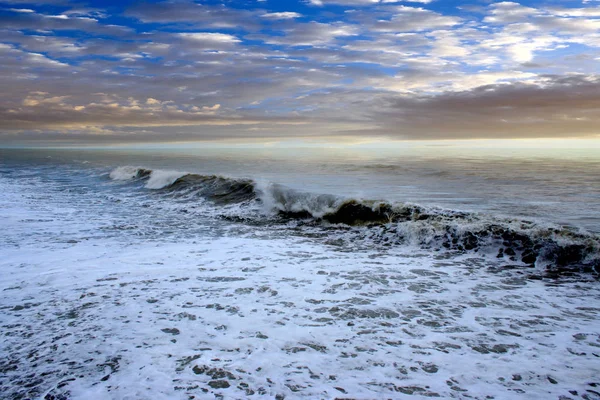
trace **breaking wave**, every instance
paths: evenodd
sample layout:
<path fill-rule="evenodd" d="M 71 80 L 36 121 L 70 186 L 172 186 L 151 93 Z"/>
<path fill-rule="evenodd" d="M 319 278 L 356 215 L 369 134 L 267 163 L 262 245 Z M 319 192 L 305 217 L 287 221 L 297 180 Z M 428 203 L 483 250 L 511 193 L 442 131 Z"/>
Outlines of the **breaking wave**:
<path fill-rule="evenodd" d="M 327 228 L 328 240 L 357 241 L 386 246 L 409 244 L 438 250 L 469 253 L 473 252 L 524 265 L 538 266 L 557 271 L 582 271 L 600 274 L 600 236 L 570 227 L 542 224 L 531 221 L 495 217 L 480 214 L 440 209 L 411 204 L 346 198 L 328 194 L 315 194 L 297 191 L 278 184 L 260 184 L 248 179 L 236 179 L 213 175 L 208 175 L 125 166 L 117 168 L 110 173 L 110 178 L 119 181 L 145 182 L 145 188 L 169 193 L 192 194 L 210 201 L 217 206 L 233 204 L 255 205 L 259 213 L 249 213 L 247 208 L 237 208 L 238 215 L 226 215 L 227 218 L 264 224 L 283 223 L 294 223 L 297 228 Z"/>
<path fill-rule="evenodd" d="M 138 181 L 145 181 L 144 187 L 148 189 L 159 190 L 163 190 L 171 192 L 194 192 L 198 195 L 218 203 L 237 203 L 252 200 L 256 197 L 255 184 L 252 180 L 234 179 L 213 175 L 202 175 L 184 172 L 161 170 L 152 170 L 138 167 L 126 166 L 115 168 L 109 175 L 111 179 L 121 181 L 131 180 Z"/>
<path fill-rule="evenodd" d="M 113 170 L 109 175 L 111 179 L 116 180 L 122 181 L 129 180 L 136 178 L 148 177 L 152 172 L 152 170 L 137 167 L 129 166 L 121 166 Z"/>

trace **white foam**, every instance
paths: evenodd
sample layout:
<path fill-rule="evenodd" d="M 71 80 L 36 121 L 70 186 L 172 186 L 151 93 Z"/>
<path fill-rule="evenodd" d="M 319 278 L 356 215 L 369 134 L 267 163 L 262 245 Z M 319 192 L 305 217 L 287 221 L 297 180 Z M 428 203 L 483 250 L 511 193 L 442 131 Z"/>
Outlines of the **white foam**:
<path fill-rule="evenodd" d="M 153 170 L 150 175 L 149 179 L 145 186 L 146 188 L 151 189 L 161 189 L 167 187 L 171 185 L 178 179 L 188 174 L 189 173 L 184 172 L 164 170 Z"/>
<path fill-rule="evenodd" d="M 132 179 L 136 177 L 140 169 L 139 167 L 129 166 L 121 166 L 114 169 L 109 175 L 111 179 L 116 180 L 128 180 Z"/>
<path fill-rule="evenodd" d="M 0 345 L 0 363 L 13 362 L 17 369 L 6 368 L 3 374 L 7 397 L 27 398 L 70 391 L 70 398 L 163 399 L 249 397 L 248 389 L 272 398 L 279 394 L 288 399 L 349 397 L 354 398 L 400 398 L 413 389 L 415 396 L 438 394 L 442 399 L 466 395 L 476 398 L 557 398 L 575 389 L 584 395 L 600 374 L 597 355 L 600 335 L 599 285 L 584 281 L 558 285 L 526 279 L 522 271 L 509 270 L 494 274 L 487 270 L 491 263 L 472 254 L 443 258 L 416 248 L 368 249 L 364 251 L 341 251 L 320 241 L 278 230 L 256 229 L 220 221 L 218 228 L 183 231 L 195 222 L 165 207 L 137 207 L 119 202 L 105 202 L 92 191 L 79 194 L 0 178 L 0 244 L 0 304 L 4 337 Z M 203 367 L 222 369 L 234 377 L 214 378 L 201 371 Z M 229 388 L 211 388 L 210 381 L 227 380 Z M 25 389 L 35 379 L 41 382 Z"/>
<path fill-rule="evenodd" d="M 266 212 L 283 212 L 292 213 L 307 212 L 315 218 L 319 218 L 329 213 L 335 212 L 342 202 L 342 199 L 327 195 L 320 195 L 309 193 L 299 192 L 281 185 L 263 182 L 257 183 L 257 190 L 262 201 Z"/>
<path fill-rule="evenodd" d="M 172 185 L 175 181 L 183 176 L 187 175 L 187 172 L 174 171 L 170 170 L 162 170 L 159 169 L 155 170 L 151 170 L 150 175 L 145 187 L 149 189 L 161 189 Z M 132 166 L 120 166 L 111 171 L 110 175 L 110 179 L 123 181 L 132 179 L 138 176 L 138 173 L 144 168 Z"/>

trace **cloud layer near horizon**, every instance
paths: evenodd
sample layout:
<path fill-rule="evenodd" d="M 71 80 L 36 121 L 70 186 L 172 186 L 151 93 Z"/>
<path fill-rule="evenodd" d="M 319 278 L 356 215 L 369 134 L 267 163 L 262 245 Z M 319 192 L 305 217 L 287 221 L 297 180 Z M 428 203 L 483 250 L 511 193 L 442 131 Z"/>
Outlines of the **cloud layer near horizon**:
<path fill-rule="evenodd" d="M 571 137 L 599 137 L 600 128 L 600 6 L 592 1 L 560 7 L 555 3 L 471 3 L 450 7 L 431 1 L 314 0 L 277 4 L 266 1 L 195 2 L 187 0 L 130 3 L 47 1 L 8 0 L 0 3 L 0 142 L 55 140 L 100 142 L 351 136 L 362 138 L 431 139 Z"/>

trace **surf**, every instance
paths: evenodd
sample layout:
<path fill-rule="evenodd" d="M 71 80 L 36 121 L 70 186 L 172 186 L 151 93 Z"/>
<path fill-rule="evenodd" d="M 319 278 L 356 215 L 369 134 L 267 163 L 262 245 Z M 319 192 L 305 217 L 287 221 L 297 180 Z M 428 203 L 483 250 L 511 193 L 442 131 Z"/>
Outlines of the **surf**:
<path fill-rule="evenodd" d="M 540 223 L 535 221 L 506 218 L 483 214 L 429 207 L 414 204 L 342 197 L 331 194 L 317 194 L 299 191 L 274 183 L 258 183 L 253 180 L 166 170 L 153 170 L 141 167 L 123 166 L 112 170 L 109 175 L 112 180 L 137 184 L 143 181 L 143 187 L 159 194 L 184 195 L 188 202 L 196 198 L 207 200 L 215 207 L 234 205 L 243 205 L 234 209 L 234 213 L 223 213 L 222 218 L 261 225 L 292 224 L 301 229 L 309 227 L 328 230 L 329 240 L 334 237 L 342 241 L 360 241 L 377 246 L 392 246 L 411 245 L 438 251 L 482 255 L 528 266 L 535 266 L 562 273 L 580 271 L 600 275 L 600 236 L 574 227 Z M 249 208 L 258 212 L 250 213 Z"/>

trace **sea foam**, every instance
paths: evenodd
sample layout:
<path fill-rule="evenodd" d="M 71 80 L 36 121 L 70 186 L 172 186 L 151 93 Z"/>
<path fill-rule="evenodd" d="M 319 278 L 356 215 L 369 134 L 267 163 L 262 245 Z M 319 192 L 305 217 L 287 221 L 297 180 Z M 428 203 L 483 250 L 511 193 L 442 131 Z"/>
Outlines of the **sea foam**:
<path fill-rule="evenodd" d="M 120 166 L 111 171 L 109 175 L 111 179 L 116 180 L 129 180 L 135 178 L 138 174 L 141 168 L 132 166 Z"/>
<path fill-rule="evenodd" d="M 162 189 L 171 186 L 176 181 L 180 178 L 189 174 L 185 172 L 162 170 L 153 170 L 150 175 L 145 187 L 149 189 Z"/>
<path fill-rule="evenodd" d="M 326 242 L 338 232 L 355 233 L 392 231 L 397 224 L 431 227 L 435 220 L 426 219 L 355 227 L 333 224 L 313 235 L 301 235 L 308 229 L 320 229 L 320 224 L 260 226 L 211 220 L 180 212 L 198 204 L 189 202 L 175 203 L 172 190 L 154 190 L 144 194 L 120 186 L 112 194 L 124 202 L 104 201 L 100 191 L 65 191 L 46 180 L 30 186 L 27 181 L 0 177 L 0 241 L 3 245 L 0 263 L 0 303 L 4 336 L 0 346 L 1 392 L 8 398 L 151 398 L 155 399 L 222 398 L 350 398 L 457 397 L 517 399 L 568 397 L 574 391 L 593 399 L 600 372 L 598 361 L 600 287 L 593 279 L 558 280 L 541 277 L 530 279 L 533 269 L 483 257 L 473 252 L 442 255 L 411 246 L 369 247 L 363 249 Z M 136 207 L 135 196 L 153 201 L 150 207 Z M 206 177 L 208 187 L 229 182 Z M 480 230 L 473 225 L 460 234 Z M 147 182 L 134 180 L 130 184 L 141 186 Z"/>

